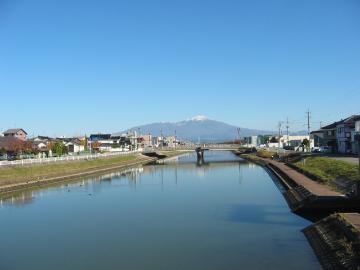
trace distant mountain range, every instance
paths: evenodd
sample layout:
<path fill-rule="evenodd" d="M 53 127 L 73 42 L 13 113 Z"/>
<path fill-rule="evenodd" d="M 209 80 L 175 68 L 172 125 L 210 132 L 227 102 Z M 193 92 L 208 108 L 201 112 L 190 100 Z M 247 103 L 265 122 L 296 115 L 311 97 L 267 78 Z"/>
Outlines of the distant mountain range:
<path fill-rule="evenodd" d="M 137 126 L 115 134 L 124 133 L 131 131 L 139 131 L 143 134 L 150 134 L 153 136 L 160 136 L 161 134 L 164 136 L 174 136 L 176 131 L 177 138 L 188 141 L 197 142 L 200 140 L 202 142 L 216 142 L 231 141 L 239 137 L 238 136 L 237 127 L 221 122 L 209 119 L 204 116 L 197 116 L 190 119 L 178 122 L 161 122 Z M 254 135 L 269 134 L 274 134 L 274 131 L 255 130 L 253 129 L 241 128 L 240 135 L 241 137 Z"/>
<path fill-rule="evenodd" d="M 137 126 L 121 132 L 115 133 L 118 134 L 125 133 L 129 131 L 140 131 L 141 134 L 150 134 L 153 136 L 160 136 L 161 134 L 164 136 L 174 136 L 176 130 L 176 135 L 178 139 L 194 142 L 216 142 L 232 141 L 238 138 L 238 134 L 237 127 L 223 122 L 212 120 L 204 116 L 200 115 L 190 119 L 178 122 L 161 122 Z M 274 131 L 260 130 L 244 128 L 240 128 L 240 136 L 244 137 L 256 135 L 272 135 L 277 133 Z"/>

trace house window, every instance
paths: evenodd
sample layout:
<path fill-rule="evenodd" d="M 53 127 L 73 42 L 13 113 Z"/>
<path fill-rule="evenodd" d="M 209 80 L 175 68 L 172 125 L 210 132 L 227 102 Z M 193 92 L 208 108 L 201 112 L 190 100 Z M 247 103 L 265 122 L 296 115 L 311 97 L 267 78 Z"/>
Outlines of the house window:
<path fill-rule="evenodd" d="M 360 121 L 357 121 L 355 125 L 355 130 L 356 132 L 360 132 Z"/>

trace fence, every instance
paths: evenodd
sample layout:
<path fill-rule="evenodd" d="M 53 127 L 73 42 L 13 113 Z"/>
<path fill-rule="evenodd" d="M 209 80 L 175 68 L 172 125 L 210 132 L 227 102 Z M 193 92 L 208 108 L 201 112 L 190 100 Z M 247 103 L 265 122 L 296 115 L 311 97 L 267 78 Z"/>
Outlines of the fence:
<path fill-rule="evenodd" d="M 24 159 L 20 160 L 8 161 L 0 161 L 0 167 L 3 166 L 17 166 L 22 165 L 43 164 L 67 161 L 88 160 L 92 160 L 92 159 L 109 157 L 118 156 L 125 156 L 132 155 L 137 153 L 141 153 L 143 151 L 137 150 L 136 151 L 120 152 L 107 153 L 99 154 L 101 153 L 95 154 L 82 155 L 74 156 L 52 157 L 48 158 Z"/>

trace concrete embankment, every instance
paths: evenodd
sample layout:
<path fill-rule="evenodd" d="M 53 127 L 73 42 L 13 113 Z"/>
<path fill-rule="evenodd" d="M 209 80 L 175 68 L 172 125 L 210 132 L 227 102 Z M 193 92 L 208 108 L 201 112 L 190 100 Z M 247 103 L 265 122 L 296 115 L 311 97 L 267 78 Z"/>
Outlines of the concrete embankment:
<path fill-rule="evenodd" d="M 304 229 L 303 232 L 307 238 L 318 258 L 324 269 L 335 270 L 356 270 L 360 268 L 360 214 L 354 213 L 345 213 L 341 214 L 334 214 Z"/>
<path fill-rule="evenodd" d="M 283 194 L 289 206 L 293 212 L 301 213 L 305 213 L 309 212 L 313 214 L 322 212 L 323 213 L 346 212 L 355 212 L 360 211 L 360 198 L 349 197 L 339 192 L 332 190 L 332 188 L 326 185 L 314 181 L 305 175 L 281 162 L 275 160 L 263 158 L 252 155 L 245 155 L 242 157 L 263 166 L 264 166 L 274 174 L 275 174 L 287 191 Z"/>
<path fill-rule="evenodd" d="M 159 157 L 149 157 L 141 155 L 137 155 L 134 159 L 116 163 L 96 166 L 89 168 L 80 169 L 74 173 L 67 173 L 66 168 L 66 164 L 62 164 L 64 170 L 62 174 L 57 176 L 46 176 L 40 177 L 36 180 L 27 180 L 25 177 L 23 181 L 19 181 L 14 184 L 9 184 L 0 186 L 0 195 L 2 196 L 22 191 L 30 188 L 34 188 L 56 183 L 67 181 L 72 181 L 72 180 L 87 176 L 99 174 L 120 169 L 124 169 L 149 163 L 157 160 Z M 73 164 L 70 165 L 73 166 Z"/>
<path fill-rule="evenodd" d="M 332 213 L 331 215 L 304 229 L 303 231 L 324 269 L 335 270 L 356 270 L 360 269 L 360 214 L 356 213 L 344 213 L 347 212 L 359 212 L 360 208 L 360 199 L 348 197 L 339 192 L 333 190 L 328 186 L 318 183 L 283 163 L 274 160 L 258 157 L 254 155 L 244 155 L 243 158 L 265 167 L 275 174 L 286 190 L 284 196 L 289 206 L 293 212 L 310 214 L 314 216 L 326 213 Z M 345 212 L 340 214 L 337 212 Z"/>

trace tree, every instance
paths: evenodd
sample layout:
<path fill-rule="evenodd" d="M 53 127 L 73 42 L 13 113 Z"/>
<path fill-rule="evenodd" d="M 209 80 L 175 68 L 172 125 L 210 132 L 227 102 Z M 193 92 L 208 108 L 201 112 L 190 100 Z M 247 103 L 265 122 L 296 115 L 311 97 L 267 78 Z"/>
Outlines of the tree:
<path fill-rule="evenodd" d="M 52 146 L 52 148 L 51 149 L 54 154 L 55 152 L 57 156 L 61 156 L 67 153 L 68 151 L 68 150 L 64 143 L 60 142 L 55 142 Z"/>
<path fill-rule="evenodd" d="M 31 141 L 23 141 L 21 145 L 21 151 L 26 154 L 30 154 L 34 153 L 34 149 L 35 150 Z"/>
<path fill-rule="evenodd" d="M 3 147 L 1 148 L 0 149 L 0 156 L 4 156 L 7 152 L 5 148 Z"/>
<path fill-rule="evenodd" d="M 303 149 L 303 152 L 305 148 L 309 148 L 310 146 L 310 141 L 309 140 L 305 138 L 302 142 L 301 144 Z"/>
<path fill-rule="evenodd" d="M 84 146 L 84 150 L 87 151 L 88 149 L 88 140 L 86 136 L 86 134 L 83 141 L 82 139 L 82 145 Z"/>
<path fill-rule="evenodd" d="M 97 141 L 96 141 L 91 144 L 92 148 L 92 150 L 99 150 L 99 149 L 101 145 L 101 143 Z"/>

